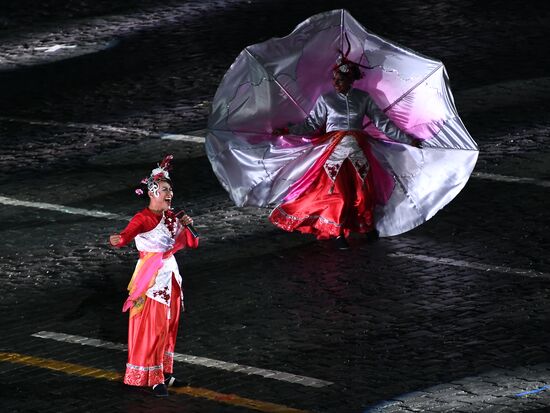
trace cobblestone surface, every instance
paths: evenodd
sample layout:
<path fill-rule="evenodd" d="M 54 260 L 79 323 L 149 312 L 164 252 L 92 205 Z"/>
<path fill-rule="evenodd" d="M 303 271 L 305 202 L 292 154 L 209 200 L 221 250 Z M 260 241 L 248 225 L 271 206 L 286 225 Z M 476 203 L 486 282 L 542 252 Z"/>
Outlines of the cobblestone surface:
<path fill-rule="evenodd" d="M 395 254 L 413 254 L 549 274 L 549 188 L 528 184 L 497 182 L 472 178 L 460 195 L 428 223 L 402 236 L 384 239 L 373 245 L 355 236 L 350 252 L 338 252 L 330 243 L 276 230 L 266 219 L 269 210 L 234 207 L 216 181 L 200 144 L 159 140 L 163 133 L 182 133 L 205 128 L 208 105 L 223 74 L 244 46 L 286 33 L 312 13 L 342 7 L 338 2 L 254 1 L 156 1 L 114 2 L 81 0 L 67 2 L 3 1 L 0 16 L 0 196 L 131 215 L 143 206 L 133 197 L 131 188 L 164 153 L 174 153 L 175 202 L 193 215 L 202 238 L 199 251 L 184 251 L 177 257 L 185 279 L 186 307 L 177 352 L 319 378 L 335 384 L 319 389 L 176 362 L 176 370 L 194 386 L 321 413 L 400 412 L 493 412 L 550 411 L 549 390 L 515 396 L 550 384 L 549 338 L 549 278 L 418 261 Z M 421 5 L 408 0 L 399 2 L 345 2 L 352 14 L 372 31 L 442 60 L 449 71 L 458 110 L 481 149 L 477 172 L 550 180 L 548 140 L 550 136 L 550 56 L 541 52 L 550 33 L 549 7 L 531 8 L 520 2 L 430 1 Z M 0 282 L 2 286 L 0 352 L 14 352 L 121 372 L 125 362 L 125 353 L 31 337 L 36 331 L 54 331 L 125 343 L 127 316 L 120 311 L 137 253 L 131 248 L 115 251 L 107 246 L 107 235 L 124 227 L 125 220 L 108 220 L 39 209 L 0 205 Z M 159 402 L 146 391 L 109 382 L 0 361 L 0 404 L 6 412 L 143 412 L 245 412 L 246 408 L 180 395 Z M 78 46 L 49 53 L 39 49 L 57 44 Z"/>

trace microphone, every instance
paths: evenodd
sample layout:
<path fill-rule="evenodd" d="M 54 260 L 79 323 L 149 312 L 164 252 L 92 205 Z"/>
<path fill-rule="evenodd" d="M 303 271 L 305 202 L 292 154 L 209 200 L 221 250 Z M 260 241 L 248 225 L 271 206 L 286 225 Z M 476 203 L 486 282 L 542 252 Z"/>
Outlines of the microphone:
<path fill-rule="evenodd" d="M 198 232 L 196 230 L 192 224 L 188 224 L 190 225 L 186 225 L 186 226 L 194 238 L 198 238 L 199 236 Z"/>
<path fill-rule="evenodd" d="M 192 224 L 189 224 L 184 226 L 188 228 L 188 229 L 194 238 L 198 238 L 199 236 L 198 232 L 196 230 Z M 183 209 L 181 210 L 174 215 L 177 217 L 181 214 L 185 214 L 185 212 Z"/>

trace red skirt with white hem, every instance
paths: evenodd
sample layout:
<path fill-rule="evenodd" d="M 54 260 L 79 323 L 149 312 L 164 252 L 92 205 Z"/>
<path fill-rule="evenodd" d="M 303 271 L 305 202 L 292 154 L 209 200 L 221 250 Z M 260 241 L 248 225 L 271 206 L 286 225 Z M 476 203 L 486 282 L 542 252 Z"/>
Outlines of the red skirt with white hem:
<path fill-rule="evenodd" d="M 313 234 L 319 239 L 327 239 L 342 235 L 348 237 L 351 232 L 360 233 L 367 233 L 374 229 L 374 215 L 375 197 L 372 173 L 370 170 L 363 181 L 350 161 L 346 159 L 343 163 L 334 181 L 333 182 L 322 167 L 311 186 L 296 198 L 281 204 L 272 211 L 269 218 L 272 223 L 282 229 L 290 232 L 295 231 Z"/>
<path fill-rule="evenodd" d="M 172 276 L 172 295 L 169 307 L 146 296 L 143 310 L 138 314 L 129 318 L 128 342 L 128 360 L 124 380 L 125 384 L 136 386 L 153 386 L 164 382 L 166 374 L 173 373 L 173 360 L 181 309 L 180 288 L 174 276 Z"/>

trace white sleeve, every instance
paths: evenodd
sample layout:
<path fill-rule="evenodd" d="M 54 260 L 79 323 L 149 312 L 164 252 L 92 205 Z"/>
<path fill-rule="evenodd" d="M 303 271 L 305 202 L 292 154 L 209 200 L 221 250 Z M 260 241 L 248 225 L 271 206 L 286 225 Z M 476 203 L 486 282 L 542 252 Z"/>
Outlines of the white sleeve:
<path fill-rule="evenodd" d="M 289 132 L 294 135 L 309 135 L 321 129 L 326 123 L 327 109 L 326 104 L 323 97 L 321 95 L 317 100 L 314 107 L 304 121 L 298 124 L 293 125 L 289 126 Z"/>
<path fill-rule="evenodd" d="M 365 113 L 373 123 L 375 127 L 385 134 L 388 138 L 401 143 L 412 144 L 414 140 L 412 136 L 399 129 L 392 120 L 387 117 L 387 116 L 374 101 L 369 95 L 367 99 L 366 109 Z"/>

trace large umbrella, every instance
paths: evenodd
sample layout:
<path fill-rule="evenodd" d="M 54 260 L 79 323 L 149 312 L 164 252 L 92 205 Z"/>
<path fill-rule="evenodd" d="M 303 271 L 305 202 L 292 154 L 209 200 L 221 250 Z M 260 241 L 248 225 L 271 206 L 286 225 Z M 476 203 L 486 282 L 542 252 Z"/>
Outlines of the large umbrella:
<path fill-rule="evenodd" d="M 367 91 L 375 101 L 402 130 L 424 140 L 423 149 L 389 142 L 365 117 L 364 129 L 370 135 L 373 152 L 383 167 L 394 177 L 395 185 L 389 201 L 377 208 L 376 227 L 382 236 L 394 235 L 410 230 L 430 218 L 455 197 L 467 182 L 478 156 L 478 147 L 461 122 L 454 104 L 445 68 L 441 62 L 422 55 L 369 32 L 345 10 L 334 10 L 315 15 L 298 25 L 289 36 L 276 38 L 244 48 L 226 73 L 215 95 L 208 123 L 206 151 L 216 175 L 236 205 L 270 206 L 279 203 L 288 192 L 289 186 L 304 174 L 329 144 L 313 145 L 307 137 L 293 136 L 271 136 L 273 128 L 302 121 L 312 108 L 318 96 L 332 89 L 331 70 L 342 50 L 350 50 L 348 58 L 366 67 L 364 78 L 355 82 L 354 87 Z"/>

